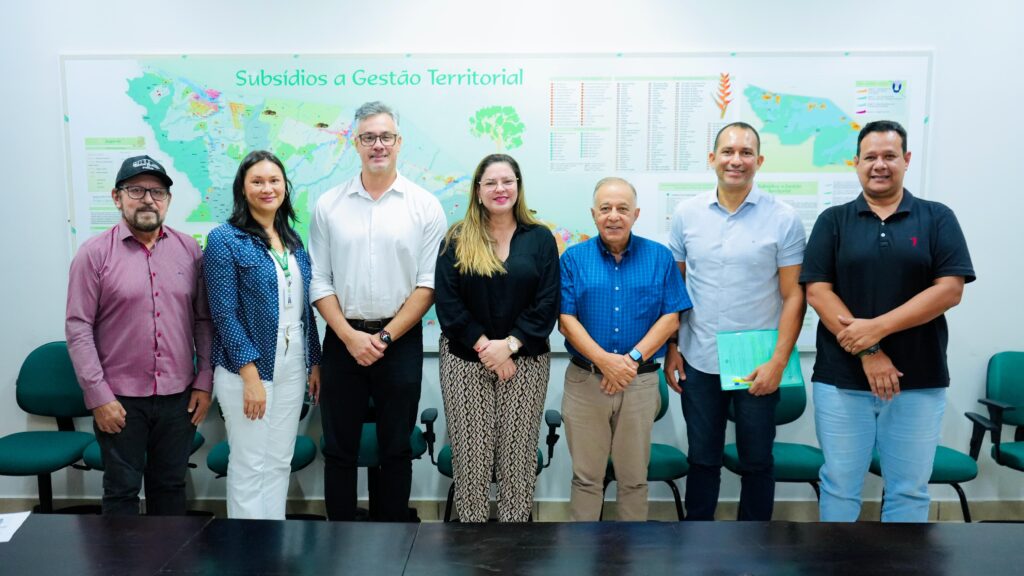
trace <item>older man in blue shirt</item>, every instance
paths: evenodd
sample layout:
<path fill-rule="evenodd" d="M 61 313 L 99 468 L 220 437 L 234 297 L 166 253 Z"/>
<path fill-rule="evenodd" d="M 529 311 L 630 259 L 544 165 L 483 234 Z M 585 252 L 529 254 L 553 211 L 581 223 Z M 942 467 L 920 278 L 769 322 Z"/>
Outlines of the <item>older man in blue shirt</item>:
<path fill-rule="evenodd" d="M 650 433 L 659 407 L 657 364 L 652 359 L 663 354 L 665 341 L 679 328 L 679 313 L 691 307 L 684 285 L 673 265 L 672 254 L 660 244 L 631 234 L 631 228 L 639 214 L 635 188 L 621 178 L 604 178 L 596 184 L 591 212 L 600 235 L 566 250 L 561 259 L 561 301 L 560 330 L 566 337 L 571 360 L 566 373 L 562 408 L 573 469 L 570 510 L 572 521 L 598 521 L 603 498 L 603 484 L 609 453 L 614 463 L 617 482 L 618 521 L 646 521 L 648 509 L 647 471 L 650 452 Z"/>
<path fill-rule="evenodd" d="M 806 305 L 798 280 L 805 247 L 805 231 L 795 210 L 759 190 L 752 180 L 763 161 L 759 136 L 753 126 L 738 122 L 724 127 L 718 134 L 708 162 L 717 171 L 717 188 L 680 204 L 673 215 L 669 244 L 693 299 L 693 309 L 682 321 L 678 342 L 669 341 L 665 363 L 667 376 L 680 396 L 688 434 L 690 472 L 687 479 L 686 504 L 688 519 L 713 520 L 718 500 L 728 409 L 731 402 L 735 413 L 737 446 L 742 476 L 738 520 L 770 520 L 773 510 L 774 486 L 772 447 L 775 435 L 774 412 L 779 399 L 777 389 L 801 327 Z M 752 383 L 746 391 L 721 391 L 716 336 L 717 332 L 776 328 L 780 333 L 771 359 L 745 378 Z"/>

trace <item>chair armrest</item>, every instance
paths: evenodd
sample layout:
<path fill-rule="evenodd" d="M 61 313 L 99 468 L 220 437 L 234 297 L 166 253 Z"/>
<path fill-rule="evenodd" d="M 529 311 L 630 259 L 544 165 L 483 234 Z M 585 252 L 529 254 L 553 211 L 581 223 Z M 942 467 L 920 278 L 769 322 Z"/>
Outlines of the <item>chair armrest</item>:
<path fill-rule="evenodd" d="M 426 442 L 429 456 L 432 463 L 436 466 L 437 462 L 435 458 L 434 444 L 436 440 L 436 435 L 434 431 L 434 424 L 438 417 L 438 410 L 435 408 L 427 408 L 422 411 L 420 419 L 421 423 L 424 424 L 426 429 L 423 435 Z"/>
<path fill-rule="evenodd" d="M 973 428 L 969 448 L 969 454 L 976 462 L 980 454 L 981 444 L 986 430 L 992 434 L 993 445 L 998 446 L 1001 427 L 997 425 L 989 419 L 977 413 L 969 412 L 964 414 L 973 424 Z"/>
<path fill-rule="evenodd" d="M 548 448 L 546 461 L 541 468 L 546 468 L 550 466 L 553 457 L 554 449 L 560 437 L 556 430 L 562 426 L 562 416 L 558 410 L 550 409 L 545 412 L 545 421 L 549 429 L 546 439 L 546 443 Z"/>
<path fill-rule="evenodd" d="M 992 422 L 998 426 L 1003 425 L 1003 413 L 1007 411 L 1014 410 L 1016 406 L 1002 402 L 985 398 L 983 398 L 978 401 L 988 408 L 989 418 Z"/>

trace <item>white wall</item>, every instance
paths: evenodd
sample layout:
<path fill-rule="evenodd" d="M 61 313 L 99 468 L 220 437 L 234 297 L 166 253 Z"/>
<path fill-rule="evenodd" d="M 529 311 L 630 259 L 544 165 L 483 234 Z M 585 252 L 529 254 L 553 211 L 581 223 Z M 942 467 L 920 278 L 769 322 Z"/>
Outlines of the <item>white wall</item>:
<path fill-rule="evenodd" d="M 846 3 L 813 1 L 643 2 L 628 3 L 525 1 L 513 3 L 384 0 L 373 3 L 251 0 L 243 3 L 38 0 L 7 5 L 0 23 L 0 117 L 3 121 L 0 172 L 5 179 L 0 300 L 8 309 L 0 338 L 0 434 L 51 426 L 51 422 L 26 416 L 14 403 L 14 384 L 22 358 L 37 344 L 62 339 L 68 261 L 66 185 L 58 62 L 59 54 L 220 53 L 388 53 L 615 52 L 863 50 L 934 50 L 934 80 L 926 196 L 947 203 L 957 214 L 968 239 L 979 280 L 966 288 L 963 303 L 948 315 L 951 328 L 949 359 L 953 382 L 943 430 L 943 443 L 965 450 L 970 432 L 963 411 L 978 409 L 987 358 L 1000 349 L 1024 349 L 1022 306 L 1015 299 L 1024 276 L 1020 270 L 1022 241 L 1015 231 L 1024 206 L 1017 169 L 1020 163 L 1018 107 L 1024 88 L 1019 62 L 1024 53 L 1024 7 L 1010 0 L 942 3 L 931 0 Z M 965 487 L 970 497 L 982 499 L 1024 499 L 1022 475 L 999 468 L 983 455 L 980 478 Z M 540 478 L 537 495 L 540 499 L 567 499 L 570 474 L 568 455 L 561 443 L 554 466 Z M 74 471 L 54 478 L 56 496 L 99 496 L 99 473 Z M 413 499 L 442 498 L 449 483 L 422 461 L 416 465 Z M 685 447 L 684 427 L 675 397 L 669 417 L 655 426 L 656 439 Z M 203 452 L 191 483 L 198 497 L 223 497 L 223 485 L 202 466 Z M 0 478 L 0 497 L 35 497 L 35 478 Z M 815 442 L 810 413 L 779 431 L 779 439 Z M 422 406 L 440 406 L 435 360 L 428 360 L 424 370 Z M 319 464 L 299 475 L 294 494 L 323 497 Z M 554 362 L 547 406 L 559 407 L 565 359 Z M 808 499 L 813 496 L 806 486 L 779 486 L 779 498 Z M 722 499 L 736 499 L 739 481 L 725 472 Z M 212 421 L 201 428 L 212 442 L 223 438 L 222 424 Z M 932 492 L 937 499 L 953 499 L 952 490 L 941 487 Z M 881 487 L 873 481 L 865 492 L 876 498 Z M 656 487 L 651 497 L 668 498 L 668 490 Z"/>

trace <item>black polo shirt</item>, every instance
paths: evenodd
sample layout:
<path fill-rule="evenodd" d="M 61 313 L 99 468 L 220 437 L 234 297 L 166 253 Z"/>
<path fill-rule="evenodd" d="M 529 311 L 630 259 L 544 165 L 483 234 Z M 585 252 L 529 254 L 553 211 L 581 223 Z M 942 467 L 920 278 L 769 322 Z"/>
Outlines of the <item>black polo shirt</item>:
<path fill-rule="evenodd" d="M 964 236 L 953 212 L 943 204 L 915 198 L 905 188 L 898 210 L 884 221 L 871 211 L 862 195 L 849 203 L 829 208 L 819 216 L 808 241 L 800 277 L 800 283 L 827 282 L 856 318 L 873 318 L 893 310 L 932 285 L 936 278 L 962 275 L 967 283 L 976 279 Z M 948 329 L 944 314 L 927 323 L 890 335 L 880 342 L 881 347 L 904 376 L 899 379 L 901 390 L 948 387 L 949 378 L 946 356 Z M 860 359 L 842 349 L 835 336 L 819 321 L 816 341 L 817 351 L 812 380 L 847 389 L 870 390 Z"/>
<path fill-rule="evenodd" d="M 443 334 L 449 339 L 449 349 L 456 356 L 469 362 L 479 362 L 479 357 L 472 347 L 481 335 L 493 340 L 513 335 L 521 341 L 520 356 L 533 356 L 550 352 L 548 338 L 553 329 L 559 313 L 560 295 L 560 271 L 557 244 L 550 230 L 544 226 L 519 224 L 511 240 L 509 254 L 505 262 L 506 273 L 487 277 L 462 273 L 456 268 L 455 242 L 445 249 L 443 240 L 435 271 L 435 308 Z"/>

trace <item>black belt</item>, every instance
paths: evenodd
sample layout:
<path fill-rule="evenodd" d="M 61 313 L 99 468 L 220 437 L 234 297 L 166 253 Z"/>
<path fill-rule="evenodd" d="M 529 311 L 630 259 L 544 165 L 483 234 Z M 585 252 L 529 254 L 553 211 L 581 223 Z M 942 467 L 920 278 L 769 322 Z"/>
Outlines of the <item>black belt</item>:
<path fill-rule="evenodd" d="M 393 318 L 387 318 L 385 319 L 372 320 L 352 319 L 347 319 L 351 327 L 357 330 L 370 333 L 377 333 L 384 329 L 385 327 Z"/>
<path fill-rule="evenodd" d="M 595 365 L 584 359 L 571 355 L 570 358 L 571 363 L 583 369 L 595 374 L 601 374 L 600 369 Z M 657 371 L 660 367 L 660 364 L 652 361 L 652 359 L 640 364 L 640 365 L 637 369 L 637 374 L 644 374 Z"/>

